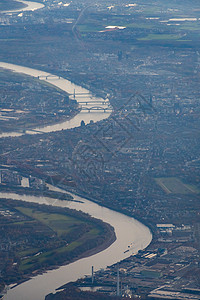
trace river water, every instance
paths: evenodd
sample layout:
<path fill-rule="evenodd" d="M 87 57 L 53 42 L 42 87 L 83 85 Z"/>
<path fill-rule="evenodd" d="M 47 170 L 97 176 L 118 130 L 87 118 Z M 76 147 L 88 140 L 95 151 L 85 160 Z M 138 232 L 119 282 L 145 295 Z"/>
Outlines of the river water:
<path fill-rule="evenodd" d="M 108 223 L 114 227 L 117 239 L 112 245 L 105 250 L 99 253 L 89 257 L 81 259 L 68 265 L 60 267 L 57 269 L 49 271 L 41 275 L 34 277 L 28 281 L 15 287 L 15 288 L 9 290 L 4 298 L 6 300 L 44 300 L 45 295 L 55 291 L 55 289 L 68 282 L 77 280 L 79 278 L 91 274 L 91 267 L 94 266 L 94 270 L 98 270 L 104 268 L 130 256 L 131 254 L 135 254 L 139 250 L 144 248 L 151 242 L 152 236 L 148 228 L 141 223 L 134 219 L 99 205 L 76 195 L 71 194 L 75 200 L 82 201 L 82 203 L 66 201 L 62 201 L 50 198 L 13 194 L 15 193 L 0 193 L 0 198 L 11 198 L 17 200 L 22 200 L 27 202 L 51 205 L 62 207 L 67 207 L 73 209 L 80 210 L 91 215 L 96 218 Z M 61 191 L 59 188 L 51 187 L 55 190 Z M 124 253 L 127 249 L 131 249 L 128 252 Z"/>
<path fill-rule="evenodd" d="M 70 208 L 80 210 L 113 226 L 117 237 L 116 241 L 109 247 L 105 250 L 99 253 L 72 263 L 47 272 L 41 275 L 37 275 L 28 281 L 8 290 L 7 294 L 4 297 L 5 300 L 43 300 L 47 294 L 55 291 L 55 289 L 68 282 L 77 280 L 79 278 L 91 274 L 91 267 L 94 266 L 94 270 L 98 270 L 104 268 L 128 257 L 132 254 L 136 254 L 138 250 L 143 249 L 151 242 L 152 236 L 150 230 L 141 223 L 134 219 L 112 210 L 101 206 L 97 204 L 71 193 L 74 199 L 82 202 L 65 201 L 44 197 L 21 195 L 13 193 L 6 193 L 0 192 L 0 198 L 10 198 L 16 200 L 21 200 L 29 202 Z M 52 74 L 33 69 L 6 63 L 0 62 L 0 67 L 8 69 L 35 77 L 41 76 L 40 79 L 47 81 L 53 85 L 73 95 L 74 91 L 77 93 L 86 95 L 83 101 L 83 95 L 76 95 L 77 102 L 81 102 L 86 100 L 89 102 L 88 107 L 95 107 L 95 101 L 104 101 L 103 99 L 95 97 L 86 89 L 76 85 L 65 79 L 54 76 Z M 49 132 L 72 128 L 79 126 L 82 119 L 87 124 L 92 120 L 95 122 L 108 118 L 111 112 L 102 110 L 98 112 L 81 112 L 69 121 L 63 122 L 59 124 L 36 128 L 36 130 L 43 132 Z M 16 136 L 24 134 L 17 132 L 10 133 L 2 133 L 0 137 Z M 110 107 L 108 102 L 102 104 L 104 109 Z M 53 186 L 49 186 L 50 189 L 65 192 Z M 30 134 L 38 134 L 38 132 L 30 132 Z"/>
<path fill-rule="evenodd" d="M 26 5 L 24 8 L 13 10 L 9 10 L 3 11 L 0 13 L 11 13 L 20 12 L 29 11 L 33 11 L 43 8 L 44 6 L 43 4 L 36 2 L 34 2 L 21 0 L 16 2 L 20 2 Z"/>
<path fill-rule="evenodd" d="M 11 70 L 15 72 L 22 73 L 37 78 L 39 75 L 40 80 L 45 81 L 61 89 L 71 95 L 72 99 L 74 96 L 74 89 L 75 91 L 75 97 L 78 103 L 82 102 L 87 101 L 87 105 L 82 103 L 82 106 L 87 110 L 80 110 L 82 111 L 73 118 L 73 119 L 56 124 L 47 126 L 40 126 L 32 129 L 36 131 L 31 131 L 27 130 L 26 133 L 31 134 L 38 134 L 39 131 L 47 133 L 49 132 L 58 131 L 65 129 L 69 129 L 81 126 L 80 125 L 82 120 L 84 120 L 85 124 L 89 124 L 91 120 L 95 122 L 108 118 L 110 116 L 112 109 L 110 108 L 109 101 L 98 97 L 93 96 L 88 90 L 82 87 L 77 85 L 66 79 L 55 76 L 49 73 L 34 69 L 29 68 L 7 63 L 0 62 L 0 67 Z M 20 136 L 24 134 L 23 132 L 14 132 L 0 133 L 0 138 L 5 137 L 11 137 Z M 102 107 L 102 110 L 88 112 L 87 109 L 92 107 Z"/>

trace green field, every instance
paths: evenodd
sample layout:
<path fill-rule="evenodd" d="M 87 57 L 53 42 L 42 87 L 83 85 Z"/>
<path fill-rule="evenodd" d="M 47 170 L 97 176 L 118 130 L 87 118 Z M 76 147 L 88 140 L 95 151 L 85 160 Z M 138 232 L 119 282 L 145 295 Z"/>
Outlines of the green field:
<path fill-rule="evenodd" d="M 138 38 L 138 40 L 143 41 L 158 40 L 177 40 L 181 38 L 181 36 L 176 34 L 148 34 L 147 36 L 142 38 Z"/>
<path fill-rule="evenodd" d="M 189 194 L 200 193 L 200 190 L 196 187 L 195 186 L 183 183 L 181 180 L 175 177 L 162 177 L 160 178 L 155 178 L 156 183 L 167 193 L 184 194 Z"/>
<path fill-rule="evenodd" d="M 142 14 L 146 15 L 144 16 L 149 16 L 149 14 L 152 18 L 152 16 L 156 16 L 156 17 L 162 12 L 162 8 L 158 6 L 153 6 L 154 5 L 150 6 L 146 6 L 142 8 Z"/>
<path fill-rule="evenodd" d="M 91 24 L 87 23 L 89 24 L 81 24 L 77 26 L 79 31 L 82 33 L 83 32 L 96 32 L 100 31 L 104 29 L 104 27 L 100 25 L 99 27 L 99 25 Z"/>
<path fill-rule="evenodd" d="M 47 212 L 38 209 L 19 206 L 15 208 L 26 216 L 30 217 L 32 219 L 27 222 L 27 226 L 31 226 L 35 227 L 35 236 L 32 237 L 37 239 L 38 221 L 41 226 L 38 231 L 48 232 L 52 232 L 52 241 L 44 242 L 44 245 L 37 247 L 26 247 L 26 249 L 18 251 L 15 255 L 20 258 L 19 270 L 22 272 L 33 271 L 47 266 L 59 264 L 62 262 L 69 262 L 77 256 L 85 251 L 89 250 L 88 245 L 96 246 L 97 244 L 98 237 L 102 235 L 103 229 L 98 225 L 84 218 L 75 217 L 67 214 Z M 23 226 L 26 226 L 26 222 L 24 222 Z"/>
<path fill-rule="evenodd" d="M 32 218 L 41 222 L 45 225 L 52 229 L 59 236 L 61 236 L 68 233 L 77 226 L 82 225 L 84 222 L 78 219 L 74 218 L 73 217 L 59 214 L 55 214 L 51 213 L 51 214 L 43 212 L 28 208 L 20 207 L 16 208 L 24 214 L 31 217 Z"/>
<path fill-rule="evenodd" d="M 198 31 L 200 30 L 200 24 L 196 22 L 187 22 L 189 21 L 185 22 L 181 25 L 178 27 L 183 30 Z"/>
<path fill-rule="evenodd" d="M 151 24 L 144 23 L 138 22 L 140 23 L 136 23 L 126 24 L 124 25 L 125 27 L 134 28 L 149 29 L 156 27 L 155 26 Z"/>

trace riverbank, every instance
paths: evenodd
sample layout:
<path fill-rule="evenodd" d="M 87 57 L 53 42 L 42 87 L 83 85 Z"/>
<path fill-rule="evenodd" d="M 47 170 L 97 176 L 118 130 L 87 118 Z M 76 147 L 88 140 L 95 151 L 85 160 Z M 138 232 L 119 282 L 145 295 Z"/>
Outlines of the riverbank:
<path fill-rule="evenodd" d="M 58 124 L 42 126 L 38 126 L 27 133 L 32 134 L 37 134 L 40 132 L 44 133 L 51 132 L 60 131 L 66 129 L 71 129 L 76 127 L 80 127 L 82 119 L 86 125 L 92 122 L 97 122 L 108 118 L 112 112 L 109 101 L 92 95 L 89 90 L 75 84 L 70 81 L 59 76 L 54 75 L 50 73 L 31 68 L 18 65 L 0 62 L 0 67 L 18 73 L 29 75 L 62 90 L 63 91 L 68 93 L 68 95 L 73 95 L 78 104 L 80 103 L 82 107 L 78 114 L 75 115 L 72 119 L 58 123 Z M 12 137 L 21 136 L 25 134 L 25 132 L 20 133 L 16 131 L 5 133 L 1 133 L 0 138 L 7 137 Z M 84 101 L 87 102 L 83 102 L 83 96 L 87 95 Z"/>
<path fill-rule="evenodd" d="M 40 0 L 37 2 L 30 1 L 20 0 L 13 1 L 11 0 L 8 6 L 2 5 L 2 7 L 6 7 L 4 8 L 6 9 L 2 9 L 1 13 L 6 13 L 4 14 L 11 13 L 17 13 L 23 11 L 21 12 L 28 11 L 34 11 L 40 9 L 44 7 L 44 4 L 40 2 L 42 1 Z M 5 0 L 0 0 L 3 1 Z"/>
<path fill-rule="evenodd" d="M 135 253 L 146 246 L 151 242 L 152 236 L 148 228 L 134 219 L 96 204 L 80 197 L 72 194 L 75 201 L 63 201 L 51 199 L 48 200 L 44 197 L 38 197 L 26 195 L 18 196 L 12 194 L 12 198 L 18 200 L 20 199 L 29 202 L 33 202 L 43 204 L 54 205 L 62 207 L 68 207 L 72 209 L 80 210 L 111 225 L 115 230 L 115 236 L 110 236 L 108 240 L 103 241 L 92 250 L 87 249 L 87 254 L 81 254 L 82 258 L 52 271 L 52 273 L 48 272 L 41 275 L 39 274 L 35 277 L 9 291 L 5 299 L 21 299 L 25 296 L 32 300 L 33 294 L 39 300 L 41 300 L 55 288 L 55 289 L 69 281 L 75 280 L 91 272 L 91 265 L 94 265 L 96 269 L 104 268 L 129 256 L 131 253 L 127 252 L 128 245 L 133 244 L 133 252 Z M 90 114 L 86 113 L 77 115 L 68 123 L 63 123 L 58 126 L 47 126 L 45 132 L 59 131 L 63 129 L 68 129 L 80 126 L 81 119 L 87 124 L 91 122 L 91 117 L 96 122 L 109 117 L 110 113 L 94 113 Z M 92 108 L 94 106 L 93 102 L 98 101 L 102 103 L 103 99 L 92 97 L 89 91 L 85 89 L 75 85 L 68 81 L 62 78 L 54 78 L 47 81 L 72 95 L 75 88 L 77 93 L 87 93 Z M 20 66 L 1 63 L 1 66 L 36 77 L 41 76 L 42 81 L 51 74 L 33 69 L 21 67 Z M 35 295 L 35 286 L 38 285 L 37 295 Z M 77 100 L 82 101 L 82 98 L 77 97 Z M 107 109 L 109 102 L 106 102 Z M 47 282 L 49 283 L 47 287 Z"/>
<path fill-rule="evenodd" d="M 25 187 L 17 187 L 19 186 L 14 187 L 10 187 L 2 185 L 1 186 L 1 193 L 9 194 L 13 195 L 12 194 L 24 195 L 31 196 L 44 197 L 53 199 L 56 201 L 57 199 L 65 201 L 69 201 L 82 202 L 74 200 L 72 196 L 68 193 L 60 193 L 55 191 L 51 191 L 47 189 L 37 189 Z"/>
<path fill-rule="evenodd" d="M 148 219 L 141 218 L 136 215 L 131 214 L 130 212 L 120 208 L 121 207 L 117 207 L 107 204 L 103 203 L 105 204 L 103 206 L 107 208 L 115 211 L 125 215 L 131 218 L 133 218 L 139 222 L 140 222 L 146 226 L 150 231 L 152 236 L 152 240 L 151 243 L 155 241 L 156 243 L 156 229 L 155 224 L 159 222 L 159 218 L 157 221 L 155 218 L 154 223 L 148 221 Z M 101 205 L 101 202 L 98 200 L 94 198 L 89 196 L 82 192 L 82 193 L 78 190 L 72 189 L 62 186 L 62 190 L 63 188 L 66 192 L 67 193 L 71 193 L 75 194 L 80 197 L 82 197 L 99 205 Z"/>
<path fill-rule="evenodd" d="M 111 244 L 115 242 L 116 238 L 116 236 L 114 232 L 112 227 L 109 224 L 105 223 L 104 224 L 103 223 L 105 229 L 106 228 L 108 230 L 109 234 L 109 236 L 104 240 L 102 244 L 81 254 L 69 262 L 65 263 L 64 261 L 62 264 L 58 264 L 53 266 L 51 266 L 37 270 L 36 270 L 31 274 L 27 276 L 23 279 L 18 280 L 20 281 L 15 282 L 14 286 L 11 288 L 14 288 L 36 276 L 41 275 L 47 272 L 48 271 L 52 270 L 52 271 L 57 269 L 62 266 L 70 264 L 79 260 L 85 258 L 95 255 L 109 247 Z M 3 288 L 1 291 L 0 292 L 2 292 Z"/>
<path fill-rule="evenodd" d="M 176 291 L 187 286 L 195 288 L 195 282 L 199 275 L 192 266 L 198 266 L 199 257 L 195 249 L 199 249 L 199 195 L 193 194 L 183 195 L 179 185 L 178 192 L 168 194 L 156 183 L 155 178 L 171 177 L 180 179 L 189 184 L 199 184 L 199 151 L 200 147 L 199 128 L 199 104 L 196 99 L 199 94 L 198 54 L 195 50 L 198 45 L 198 6 L 196 1 L 177 1 L 168 8 L 165 1 L 159 1 L 154 5 L 146 3 L 132 8 L 125 5 L 118 5 L 108 10 L 106 3 L 84 10 L 84 18 L 79 18 L 78 24 L 74 24 L 83 8 L 81 3 L 73 3 L 68 7 L 52 7 L 19 18 L 16 13 L 5 22 L 6 26 L 2 26 L 2 35 L 1 60 L 11 60 L 16 63 L 45 69 L 51 73 L 63 71 L 63 76 L 75 82 L 84 82 L 89 86 L 107 92 L 116 111 L 122 107 L 126 109 L 125 114 L 115 116 L 120 125 L 113 128 L 112 118 L 105 122 L 113 131 L 103 130 L 103 137 L 97 136 L 106 148 L 115 154 L 106 164 L 104 170 L 94 168 L 95 177 L 101 179 L 96 184 L 83 184 L 84 178 L 81 184 L 87 192 L 101 203 L 117 207 L 141 219 L 152 221 L 159 236 L 159 242 L 147 251 L 141 251 L 137 258 L 132 256 L 128 262 L 119 263 L 120 267 L 126 271 L 121 276 L 121 281 L 131 289 L 134 295 L 149 291 L 174 282 Z M 77 184 L 81 181 L 70 168 L 71 164 L 67 160 L 79 140 L 100 153 L 104 153 L 93 138 L 92 125 L 56 134 L 39 136 L 35 140 L 31 136 L 15 139 L 2 140 L 3 163 L 7 164 L 10 158 L 19 162 L 25 160 L 30 165 L 37 166 L 37 161 L 47 162 L 43 169 L 64 174 L 68 177 L 74 174 L 74 180 Z M 45 274 L 18 287 L 9 299 L 31 299 L 31 290 L 36 300 L 42 298 L 47 290 L 46 285 L 51 286 L 53 292 L 55 286 L 59 286 L 62 280 L 72 281 L 72 273 L 80 277 L 91 273 L 91 264 L 100 270 L 105 261 L 111 266 L 112 257 L 106 254 L 93 260 L 91 256 L 85 265 L 79 261 L 74 268 L 59 268 L 52 276 Z M 121 252 L 119 256 L 115 247 L 111 253 L 117 253 L 117 260 L 121 260 L 124 252 L 131 248 L 126 254 L 136 253 L 137 248 L 144 249 L 147 243 L 143 242 L 139 245 L 135 236 L 132 241 L 128 241 L 124 246 L 118 245 Z M 116 269 L 107 268 L 103 275 L 106 281 L 109 273 L 116 289 Z M 175 27 L 175 19 L 184 17 L 196 17 L 196 22 L 185 21 Z M 123 30 L 105 30 L 111 24 L 128 26 Z M 171 229 L 158 229 L 157 224 L 173 225 Z M 134 236 L 127 227 L 124 235 Z M 137 102 L 137 97 L 132 98 L 138 90 L 140 94 Z M 77 25 L 73 35 L 71 29 L 73 24 Z M 39 138 L 45 138 L 45 143 L 40 143 Z M 144 234 L 134 228 L 142 238 Z M 126 133 L 131 137 L 127 144 Z M 96 267 L 96 260 L 102 263 Z M 197 277 L 190 281 L 191 275 Z M 150 106 L 156 110 L 149 110 Z M 121 229 L 125 225 L 121 222 Z M 78 209 L 85 205 L 80 204 Z"/>
<path fill-rule="evenodd" d="M 63 114 L 59 116 L 48 115 L 48 113 L 44 113 L 35 115 L 34 114 L 30 114 L 27 116 L 27 120 L 22 121 L 20 125 L 16 124 L 10 124 L 2 125 L 0 131 L 0 135 L 3 134 L 8 134 L 13 132 L 13 128 L 15 128 L 17 132 L 24 132 L 24 130 L 28 134 L 37 127 L 38 131 L 38 133 L 44 133 L 38 129 L 45 127 L 43 126 L 56 126 L 60 124 L 62 122 L 68 122 L 72 119 L 78 114 L 80 113 L 81 109 L 77 107 L 78 108 L 74 108 L 74 111 L 69 113 L 71 115 L 67 115 Z M 14 122 L 12 120 L 12 123 L 16 123 Z M 33 121 L 32 123 L 30 122 Z"/>
<path fill-rule="evenodd" d="M 86 292 L 82 291 L 75 286 L 74 287 L 73 283 L 69 283 L 66 287 L 64 287 L 63 291 L 59 292 L 59 291 L 55 294 L 49 294 L 49 295 L 45 297 L 45 300 L 86 300 L 117 300 L 121 299 L 119 297 L 114 295 L 110 296 L 103 293 L 93 292 Z"/>
<path fill-rule="evenodd" d="M 75 99 L 71 99 L 68 93 L 57 87 L 50 84 L 51 80 L 48 81 L 40 80 L 27 75 L 6 70 L 1 68 L 0 71 L 0 85 L 8 87 L 1 90 L 0 126 L 0 134 L 5 133 L 12 132 L 14 127 L 16 131 L 21 132 L 31 130 L 37 127 L 42 127 L 69 121 L 74 118 L 76 114 L 80 113 L 81 108 L 78 104 Z"/>
<path fill-rule="evenodd" d="M 17 201 L 2 198 L 0 206 L 1 212 L 6 211 L 10 214 L 4 214 L 4 218 L 0 220 L 4 225 L 4 231 L 9 238 L 10 248 L 6 252 L 9 259 L 3 256 L 3 250 L 0 261 L 1 265 L 5 265 L 4 268 L 9 269 L 6 273 L 4 278 L 4 274 L 2 271 L 2 281 L 7 285 L 16 283 L 15 287 L 35 276 L 40 275 L 50 270 L 54 270 L 58 268 L 62 265 L 66 265 L 76 261 L 82 258 L 88 257 L 97 253 L 108 247 L 117 239 L 113 228 L 108 224 L 104 223 L 85 214 L 68 208 L 62 208 Z M 23 239 L 29 239 L 29 243 L 23 243 Z M 10 260 L 16 262 L 11 265 Z M 38 238 L 40 238 L 40 243 L 38 244 Z M 21 240 L 20 244 L 16 241 Z"/>
<path fill-rule="evenodd" d="M 0 3 L 0 12 L 11 11 L 12 11 L 25 8 L 26 7 L 28 6 L 21 1 L 17 1 L 11 0 L 9 1 L 5 0 L 1 0 Z"/>
<path fill-rule="evenodd" d="M 58 200 L 55 204 L 62 211 L 65 206 L 71 209 L 81 210 L 93 216 L 99 220 L 100 219 L 109 224 L 115 229 L 116 240 L 109 232 L 109 239 L 103 240 L 92 250 L 87 249 L 88 252 L 80 255 L 80 259 L 68 264 L 41 275 L 39 271 L 36 271 L 37 276 L 19 285 L 13 289 L 8 291 L 5 299 L 28 299 L 23 297 L 25 288 L 26 294 L 32 300 L 31 295 L 31 287 L 38 286 L 37 293 L 37 299 L 43 299 L 43 297 L 67 282 L 76 280 L 81 277 L 91 272 L 91 265 L 94 265 L 95 270 L 103 268 L 129 256 L 130 254 L 124 252 L 132 241 L 134 244 L 134 248 L 136 252 L 141 249 L 141 245 L 145 246 L 152 240 L 149 232 L 145 226 L 131 218 L 125 216 L 118 213 L 99 206 L 96 204 L 74 195 L 72 196 L 79 201 L 84 201 L 84 203 L 63 201 Z M 19 196 L 14 199 L 21 198 L 28 202 L 44 204 L 46 203 L 46 198 L 42 198 L 27 196 L 23 197 Z M 47 205 L 54 205 L 54 201 L 49 201 Z M 103 252 L 102 249 L 106 249 Z"/>

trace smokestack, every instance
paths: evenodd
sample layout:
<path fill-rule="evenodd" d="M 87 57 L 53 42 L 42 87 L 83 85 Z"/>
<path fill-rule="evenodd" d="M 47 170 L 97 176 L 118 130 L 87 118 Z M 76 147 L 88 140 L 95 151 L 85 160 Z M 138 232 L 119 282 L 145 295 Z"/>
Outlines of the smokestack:
<path fill-rule="evenodd" d="M 117 296 L 120 296 L 120 292 L 119 281 L 119 267 L 117 267 Z"/>
<path fill-rule="evenodd" d="M 94 266 L 92 266 L 92 285 L 94 282 Z"/>

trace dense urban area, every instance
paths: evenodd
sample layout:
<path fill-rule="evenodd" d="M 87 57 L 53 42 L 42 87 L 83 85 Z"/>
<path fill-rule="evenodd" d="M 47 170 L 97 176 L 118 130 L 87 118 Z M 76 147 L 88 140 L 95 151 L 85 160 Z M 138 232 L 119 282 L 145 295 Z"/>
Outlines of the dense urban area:
<path fill-rule="evenodd" d="M 35 11 L 19 11 L 11 13 L 3 11 L 25 7 L 21 2 L 0 0 L 0 61 L 41 70 L 69 80 L 91 91 L 95 96 L 108 99 L 113 112 L 104 120 L 87 124 L 83 121 L 75 128 L 46 133 L 27 134 L 26 129 L 34 131 L 36 127 L 63 122 L 71 119 L 79 113 L 93 115 L 92 111 L 81 112 L 81 106 L 76 100 L 76 95 L 70 95 L 53 86 L 49 82 L 0 68 L 0 133 L 19 132 L 20 136 L 0 137 L 0 287 L 3 295 L 8 285 L 26 280 L 31 276 L 66 263 L 85 255 L 97 252 L 111 244 L 115 239 L 115 234 L 109 225 L 79 212 L 3 198 L 3 192 L 43 196 L 64 201 L 75 201 L 70 193 L 80 195 L 101 205 L 135 218 L 150 228 L 153 239 L 148 247 L 135 253 L 130 246 L 126 251 L 130 254 L 128 258 L 101 270 L 94 270 L 94 274 L 65 285 L 57 293 L 46 296 L 46 300 L 94 299 L 118 299 L 122 298 L 143 299 L 200 299 L 200 88 L 199 82 L 200 70 L 200 3 L 196 0 L 135 0 L 133 4 L 126 0 L 105 0 L 94 2 L 87 0 L 73 0 L 69 2 L 57 0 L 37 0 L 45 6 Z M 54 192 L 49 189 L 50 184 L 64 189 L 68 193 Z"/>

